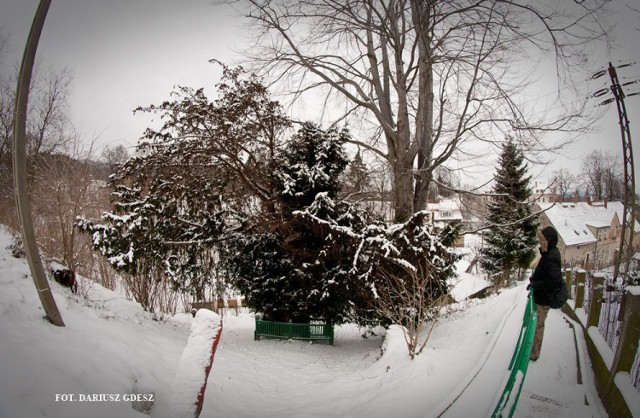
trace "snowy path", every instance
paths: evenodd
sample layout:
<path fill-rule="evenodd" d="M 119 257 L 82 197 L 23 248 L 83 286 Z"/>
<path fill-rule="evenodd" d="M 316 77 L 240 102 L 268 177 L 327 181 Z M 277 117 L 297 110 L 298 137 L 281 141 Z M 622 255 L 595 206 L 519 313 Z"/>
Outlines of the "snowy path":
<path fill-rule="evenodd" d="M 386 334 L 383 354 L 380 349 L 384 333 L 363 340 L 362 331 L 351 324 L 336 328 L 336 346 L 295 341 L 253 340 L 254 320 L 251 315 L 228 316 L 209 379 L 202 417 L 275 418 L 321 417 L 325 418 L 414 418 L 436 417 L 455 400 L 445 417 L 456 418 L 454 411 L 463 410 L 459 418 L 484 417 L 496 396 L 517 338 L 526 300 L 526 291 L 523 284 L 483 300 L 465 302 L 439 322 L 422 354 L 410 360 L 400 330 L 392 327 Z M 42 320 L 42 312 L 25 260 L 13 258 L 6 249 L 11 237 L 0 228 L 0 354 L 0 417 L 77 418 L 148 417 L 123 397 L 133 394 L 153 394 L 155 401 L 150 417 L 159 416 L 173 398 L 170 391 L 193 318 L 186 314 L 177 315 L 167 323 L 156 321 L 136 303 L 86 280 L 81 281 L 81 295 L 74 295 L 54 282 L 51 287 L 67 325 L 63 328 L 54 327 Z M 564 417 L 607 417 L 594 393 L 592 373 L 582 354 L 580 365 L 582 384 L 578 383 L 576 348 L 583 354 L 586 350 L 580 327 L 575 326 L 577 337 L 560 311 L 552 311 L 547 320 L 547 330 L 540 360 L 531 364 L 515 416 L 539 418 Z M 83 401 L 85 397 L 112 394 L 117 400 Z"/>
<path fill-rule="evenodd" d="M 506 371 L 517 341 L 517 336 L 522 323 L 522 316 L 527 304 L 527 294 L 521 291 L 512 308 L 508 310 L 494 337 L 494 341 L 488 346 L 482 360 L 469 375 L 460 391 L 456 395 L 456 399 L 443 410 L 437 410 L 439 418 L 451 418 L 477 416 L 490 416 L 499 397 L 492 398 L 489 394 L 494 393 L 499 394 L 502 390 Z"/>
<path fill-rule="evenodd" d="M 588 358 L 585 358 L 586 348 L 583 335 L 580 327 L 559 311 L 552 309 L 545 323 L 545 336 L 540 359 L 536 362 L 530 363 L 522 394 L 514 417 L 531 418 L 561 417 L 568 418 L 599 418 L 608 417 L 597 395 L 593 375 Z"/>
<path fill-rule="evenodd" d="M 380 355 L 381 336 L 364 339 L 360 336 L 364 331 L 354 326 L 343 327 L 336 330 L 336 346 L 297 341 L 262 339 L 258 342 L 253 339 L 254 323 L 252 317 L 239 317 L 230 316 L 225 319 L 225 331 L 219 345 L 205 399 L 203 416 L 236 417 L 342 416 L 345 407 L 353 402 L 357 386 L 352 385 L 353 380 L 364 380 L 360 373 L 376 362 Z"/>
<path fill-rule="evenodd" d="M 204 413 L 208 416 L 266 417 L 426 417 L 461 418 L 490 415 L 501 390 L 520 327 L 528 295 L 522 285 L 468 309 L 443 322 L 435 331 L 423 355 L 409 360 L 398 334 L 387 337 L 390 344 L 381 358 L 379 350 L 380 337 L 362 339 L 357 328 L 350 326 L 337 329 L 336 346 L 314 345 L 298 341 L 267 340 L 253 341 L 253 321 L 249 318 L 228 317 L 223 337 L 205 401 Z M 552 310 L 548 317 L 541 359 L 530 365 L 515 416 L 536 418 L 575 417 L 607 417 L 595 393 L 588 363 L 582 357 L 578 368 L 577 347 L 586 352 L 581 334 L 574 338 L 574 331 L 561 311 Z M 582 384 L 577 380 L 580 369 Z"/>
<path fill-rule="evenodd" d="M 559 310 L 551 310 L 545 324 L 545 335 L 540 359 L 536 362 L 530 362 L 522 391 L 514 417 L 529 418 L 603 418 L 607 415 L 598 397 L 588 358 L 585 358 L 586 348 L 581 329 Z M 438 417 L 447 418 L 456 418 L 470 416 L 490 416 L 497 400 L 488 398 L 487 394 L 494 392 L 499 396 L 505 381 L 500 379 L 502 371 L 506 370 L 515 346 L 515 339 L 509 336 L 517 335 L 526 303 L 526 292 L 523 297 L 519 298 L 516 310 L 506 317 L 505 326 L 497 343 L 491 350 L 486 361 L 456 401 Z M 480 411 L 486 411 L 484 415 Z"/>
<path fill-rule="evenodd" d="M 353 326 L 346 326 L 336 329 L 336 346 L 316 345 L 299 341 L 267 340 L 253 341 L 253 321 L 251 317 L 228 317 L 210 379 L 203 412 L 207 416 L 270 417 L 424 417 L 459 387 L 473 369 L 484 360 L 489 346 L 501 339 L 497 334 L 504 324 L 505 315 L 518 310 L 515 305 L 521 297 L 521 289 L 511 289 L 490 300 L 472 303 L 468 310 L 454 313 L 440 323 L 434 332 L 423 354 L 410 361 L 401 334 L 397 329 L 388 331 L 386 351 L 380 356 L 381 337 L 362 339 L 359 330 Z"/>

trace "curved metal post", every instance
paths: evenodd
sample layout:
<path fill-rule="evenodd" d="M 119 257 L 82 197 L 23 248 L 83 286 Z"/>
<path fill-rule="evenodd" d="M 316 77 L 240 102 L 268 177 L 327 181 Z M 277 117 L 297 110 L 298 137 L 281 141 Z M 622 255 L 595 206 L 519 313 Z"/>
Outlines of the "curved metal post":
<path fill-rule="evenodd" d="M 51 1 L 47 0 L 41 0 L 34 19 L 25 48 L 17 86 L 14 122 L 13 170 L 17 208 L 25 250 L 34 284 L 47 317 L 52 324 L 59 326 L 65 326 L 52 294 L 46 277 L 37 245 L 30 209 L 26 176 L 26 120 L 28 99 L 36 52 L 42 30 Z"/>

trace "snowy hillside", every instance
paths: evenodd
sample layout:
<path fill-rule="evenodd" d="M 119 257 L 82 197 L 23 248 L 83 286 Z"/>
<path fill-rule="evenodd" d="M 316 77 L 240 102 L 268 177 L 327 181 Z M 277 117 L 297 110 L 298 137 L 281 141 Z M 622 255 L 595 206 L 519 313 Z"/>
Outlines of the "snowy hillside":
<path fill-rule="evenodd" d="M 526 299 L 525 287 L 521 285 L 481 302 L 466 302 L 444 318 L 435 330 L 424 352 L 414 360 L 409 359 L 401 334 L 397 328 L 363 339 L 363 330 L 353 326 L 337 327 L 334 346 L 282 340 L 253 340 L 253 318 L 251 314 L 226 314 L 224 329 L 209 380 L 202 417 L 453 417 L 486 416 L 501 388 L 502 380 L 515 342 Z M 138 305 L 96 285 L 85 284 L 89 300 L 53 283 L 52 288 L 67 327 L 57 328 L 45 322 L 26 262 L 12 257 L 6 249 L 10 239 L 5 231 L 0 232 L 0 418 L 29 417 L 138 417 L 162 415 L 171 399 L 170 389 L 189 331 L 191 315 L 178 315 L 165 323 L 152 320 Z M 541 359 L 531 367 L 527 382 L 536 392 L 527 394 L 527 385 L 516 417 L 603 416 L 597 403 L 584 407 L 585 390 L 571 386 L 577 360 L 570 350 L 554 350 L 549 345 L 564 341 L 569 328 L 558 312 L 554 310 L 548 318 L 549 338 L 545 340 Z M 130 398 L 152 398 L 154 403 L 138 402 L 133 406 Z M 475 398 L 471 403 L 466 399 L 471 393 Z M 554 393 L 555 386 L 563 389 Z"/>
<path fill-rule="evenodd" d="M 66 327 L 58 328 L 43 320 L 43 313 L 25 260 L 14 259 L 6 249 L 11 239 L 3 230 L 0 234 L 0 286 L 3 292 L 0 301 L 0 417 L 129 417 L 144 416 L 132 409 L 130 402 L 62 402 L 63 394 L 73 394 L 77 400 L 81 395 L 106 394 L 154 393 L 161 398 L 163 389 L 170 384 L 189 330 L 187 324 L 166 324 L 155 322 L 138 305 L 94 284 L 89 291 L 90 302 L 86 304 L 81 296 L 72 295 L 69 290 L 52 282 L 52 288 Z"/>

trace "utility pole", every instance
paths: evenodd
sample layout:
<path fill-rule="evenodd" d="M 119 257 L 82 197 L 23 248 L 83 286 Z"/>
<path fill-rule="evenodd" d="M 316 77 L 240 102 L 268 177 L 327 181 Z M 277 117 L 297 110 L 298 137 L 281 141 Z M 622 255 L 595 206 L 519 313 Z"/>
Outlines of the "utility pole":
<path fill-rule="evenodd" d="M 619 122 L 621 133 L 623 151 L 624 169 L 624 185 L 625 189 L 624 198 L 624 205 L 622 222 L 621 237 L 618 252 L 618 256 L 614 268 L 613 280 L 615 281 L 620 273 L 620 267 L 625 277 L 628 274 L 630 262 L 633 255 L 633 238 L 635 219 L 635 178 L 630 130 L 630 125 L 624 101 L 625 93 L 621 87 L 638 82 L 636 81 L 621 84 L 618 79 L 616 67 L 609 63 L 608 71 L 611 81 L 610 89 L 614 96 L 602 102 L 603 105 L 611 103 L 615 100 L 619 117 Z M 603 89 L 593 95 L 598 97 L 608 93 Z M 593 78 L 598 78 L 606 73 L 601 71 L 595 74 Z M 619 65 L 619 68 L 630 66 L 631 64 Z M 627 96 L 637 95 L 639 93 L 634 93 Z"/>
<path fill-rule="evenodd" d="M 14 118 L 14 129 L 13 170 L 17 208 L 26 255 L 35 287 L 47 317 L 52 324 L 59 326 L 65 325 L 55 302 L 43 267 L 36 240 L 31 214 L 26 177 L 26 120 L 28 99 L 36 52 L 44 23 L 51 1 L 47 0 L 41 0 L 37 9 L 26 44 L 18 80 Z"/>

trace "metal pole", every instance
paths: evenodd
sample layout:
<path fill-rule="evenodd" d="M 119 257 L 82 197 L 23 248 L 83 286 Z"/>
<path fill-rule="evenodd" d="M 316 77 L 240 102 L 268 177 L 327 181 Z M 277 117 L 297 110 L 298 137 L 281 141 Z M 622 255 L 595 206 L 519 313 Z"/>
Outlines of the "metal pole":
<path fill-rule="evenodd" d="M 622 265 L 625 277 L 629 270 L 630 261 L 633 255 L 633 238 L 635 218 L 634 214 L 635 210 L 635 175 L 633 163 L 633 157 L 630 132 L 630 124 L 627 115 L 624 99 L 625 95 L 618 80 L 616 69 L 610 62 L 608 70 L 611 80 L 611 89 L 616 101 L 621 132 L 623 150 L 625 190 L 622 226 L 618 255 L 614 269 L 614 282 L 617 278 Z"/>
<path fill-rule="evenodd" d="M 25 49 L 18 80 L 14 118 L 14 128 L 13 169 L 17 209 L 21 227 L 22 237 L 28 262 L 34 283 L 46 315 L 51 323 L 58 326 L 65 326 L 52 294 L 42 263 L 37 245 L 31 214 L 26 177 L 26 122 L 28 99 L 36 52 L 44 23 L 51 1 L 47 0 L 41 0 L 34 18 Z"/>

